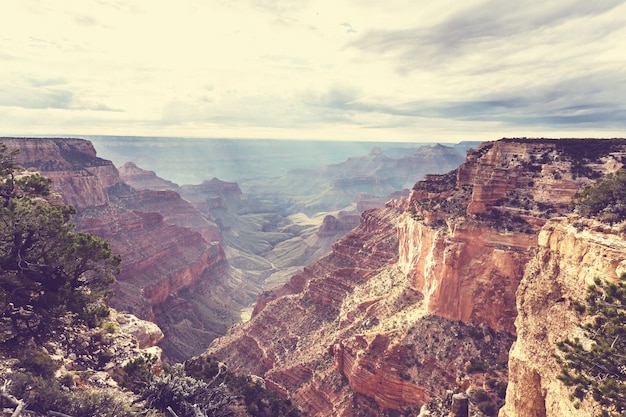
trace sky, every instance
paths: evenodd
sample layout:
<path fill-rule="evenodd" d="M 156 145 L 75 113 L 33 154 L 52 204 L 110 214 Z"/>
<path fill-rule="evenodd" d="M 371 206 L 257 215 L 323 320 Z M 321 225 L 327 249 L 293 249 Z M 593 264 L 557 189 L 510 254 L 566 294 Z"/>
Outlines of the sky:
<path fill-rule="evenodd" d="M 447 142 L 496 139 L 502 137 L 626 137 L 626 0 L 437 0 L 176 0 L 2 0 L 0 19 L 0 135 L 113 135 Z"/>

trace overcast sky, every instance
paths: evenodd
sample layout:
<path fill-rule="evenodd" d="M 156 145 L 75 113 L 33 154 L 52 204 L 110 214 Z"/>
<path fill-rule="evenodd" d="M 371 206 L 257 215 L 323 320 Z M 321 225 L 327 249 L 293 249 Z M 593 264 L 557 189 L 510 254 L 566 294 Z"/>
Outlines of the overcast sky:
<path fill-rule="evenodd" d="M 383 0 L 54 0 L 2 0 L 0 19 L 0 134 L 79 134 L 416 141 L 493 140 L 504 136 L 591 137 L 626 137 L 626 1 L 608 0 Z"/>

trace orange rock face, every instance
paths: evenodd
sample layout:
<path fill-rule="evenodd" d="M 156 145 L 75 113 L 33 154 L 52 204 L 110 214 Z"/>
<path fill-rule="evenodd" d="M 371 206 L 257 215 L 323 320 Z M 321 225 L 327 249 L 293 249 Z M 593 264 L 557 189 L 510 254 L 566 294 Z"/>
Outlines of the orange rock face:
<path fill-rule="evenodd" d="M 61 194 L 66 204 L 75 206 L 79 210 L 87 207 L 104 205 L 107 200 L 105 189 L 119 182 L 118 171 L 111 162 L 97 157 L 95 150 L 89 141 L 78 139 L 23 139 L 1 138 L 0 140 L 10 149 L 19 149 L 19 153 L 16 158 L 16 162 L 26 168 L 34 168 L 53 180 L 52 188 Z"/>
<path fill-rule="evenodd" d="M 506 396 L 506 404 L 500 411 L 500 417 L 548 417 L 567 416 L 578 417 L 600 415 L 603 409 L 589 396 L 581 403 L 577 404 L 569 399 L 574 388 L 565 386 L 558 378 L 562 368 L 554 358 L 561 353 L 557 347 L 558 342 L 576 337 L 583 338 L 579 325 L 582 319 L 572 306 L 575 302 L 584 303 L 587 288 L 597 278 L 613 282 L 626 271 L 626 240 L 617 227 L 613 228 L 593 221 L 574 217 L 555 219 L 548 222 L 540 232 L 537 252 L 529 262 L 518 290 L 517 307 L 519 312 L 516 322 L 518 337 L 511 350 L 509 361 L 509 384 Z"/>
<path fill-rule="evenodd" d="M 429 176 L 415 185 L 409 197 L 390 201 L 385 208 L 364 212 L 359 226 L 334 245 L 332 253 L 293 276 L 286 285 L 261 294 L 250 322 L 235 327 L 228 335 L 215 341 L 209 350 L 235 370 L 262 375 L 269 387 L 296 400 L 312 416 L 384 415 L 389 409 L 417 415 L 421 406 L 434 399 L 446 397 L 446 390 L 484 389 L 487 377 L 506 382 L 506 361 L 516 330 L 516 291 L 538 243 L 537 234 L 548 219 L 571 212 L 570 201 L 575 192 L 605 174 L 621 167 L 626 148 L 625 140 L 506 140 L 481 145 L 478 149 L 469 151 L 466 163 L 448 174 Z M 502 405 L 502 399 L 494 399 L 494 404 Z"/>
<path fill-rule="evenodd" d="M 171 359 L 184 359 L 195 353 L 200 353 L 210 341 L 238 318 L 238 309 L 250 302 L 253 296 L 237 289 L 237 283 L 232 283 L 227 273 L 228 265 L 221 241 L 220 229 L 174 191 L 137 190 L 124 183 L 112 163 L 97 157 L 91 142 L 80 139 L 1 139 L 11 149 L 19 149 L 17 162 L 25 167 L 36 169 L 53 180 L 52 189 L 62 196 L 66 204 L 74 205 L 78 211 L 75 221 L 79 230 L 93 233 L 110 241 L 114 251 L 122 256 L 122 273 L 118 276 L 112 305 L 118 309 L 132 312 L 141 318 L 156 321 L 164 330 L 165 338 L 162 344 Z M 196 313 L 193 321 L 181 318 L 179 313 L 172 313 L 184 299 L 187 307 Z M 126 174 L 145 179 L 149 178 L 136 167 L 128 166 Z M 172 296 L 193 288 L 185 298 Z M 223 321 L 207 319 L 217 316 L 216 310 L 224 317 Z M 187 321 L 192 328 L 185 333 L 181 328 Z"/>

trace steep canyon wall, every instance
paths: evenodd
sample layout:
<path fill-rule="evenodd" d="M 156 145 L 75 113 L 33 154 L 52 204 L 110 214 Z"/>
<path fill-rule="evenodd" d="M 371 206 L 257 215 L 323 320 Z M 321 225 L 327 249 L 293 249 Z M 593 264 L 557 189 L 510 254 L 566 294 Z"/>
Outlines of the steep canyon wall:
<path fill-rule="evenodd" d="M 78 211 L 75 221 L 79 230 L 93 233 L 110 241 L 115 252 L 122 256 L 122 271 L 115 285 L 115 295 L 111 302 L 116 308 L 134 313 L 144 319 L 156 321 L 166 334 L 162 345 L 169 359 L 184 359 L 201 352 L 208 343 L 238 319 L 238 310 L 249 303 L 258 289 L 245 290 L 240 278 L 230 273 L 223 247 L 221 232 L 215 224 L 173 190 L 136 190 L 122 181 L 112 162 L 98 158 L 91 143 L 81 139 L 51 139 L 1 138 L 8 148 L 20 150 L 15 161 L 26 168 L 34 169 L 53 180 L 52 189 L 61 195 L 66 204 L 75 206 Z M 181 305 L 195 312 L 195 317 L 185 319 L 180 314 Z"/>
<path fill-rule="evenodd" d="M 515 322 L 518 334 L 509 357 L 509 383 L 505 406 L 500 413 L 500 417 L 543 417 L 600 415 L 600 408 L 587 398 L 579 408 L 568 398 L 573 390 L 557 379 L 561 369 L 554 356 L 559 354 L 556 342 L 581 336 L 581 330 L 577 327 L 582 317 L 574 311 L 574 302 L 584 303 L 587 287 L 597 278 L 614 281 L 626 271 L 626 239 L 617 229 L 592 221 L 573 217 L 550 220 L 539 233 L 537 254 L 528 263 L 517 293 L 517 303 L 518 315 Z"/>
<path fill-rule="evenodd" d="M 539 232 L 548 220 L 571 212 L 570 200 L 576 191 L 622 166 L 626 145 L 624 140 L 505 140 L 484 144 L 468 152 L 467 161 L 456 170 L 444 175 L 431 175 L 415 185 L 409 197 L 390 201 L 385 208 L 364 212 L 359 226 L 334 245 L 332 253 L 294 276 L 285 286 L 260 294 L 251 322 L 237 326 L 208 349 L 236 370 L 263 376 L 267 384 L 284 395 L 290 395 L 312 416 L 382 415 L 394 411 L 411 415 L 427 402 L 447 396 L 446 391 L 483 389 L 488 379 L 506 382 L 508 350 L 516 335 L 516 294 L 524 273 L 538 246 Z M 471 366 L 477 359 L 489 365 L 477 373 Z M 490 394 L 494 404 L 501 405 L 494 392 Z"/>

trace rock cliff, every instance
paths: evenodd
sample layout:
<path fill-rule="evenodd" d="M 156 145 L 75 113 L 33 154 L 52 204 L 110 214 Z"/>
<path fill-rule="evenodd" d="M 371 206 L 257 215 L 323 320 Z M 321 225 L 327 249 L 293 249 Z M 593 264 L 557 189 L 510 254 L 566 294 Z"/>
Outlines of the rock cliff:
<path fill-rule="evenodd" d="M 89 207 L 101 206 L 107 203 L 106 188 L 116 184 L 119 180 L 118 172 L 111 161 L 104 160 L 96 156 L 96 151 L 89 142 L 79 139 L 44 139 L 0 138 L 10 149 L 19 149 L 19 153 L 16 158 L 16 162 L 26 168 L 35 168 L 53 180 L 53 189 L 61 194 L 66 204 L 75 206 L 79 210 Z"/>
<path fill-rule="evenodd" d="M 155 172 L 145 170 L 140 168 L 133 162 L 128 162 L 119 168 L 119 174 L 121 179 L 126 183 L 139 190 L 148 189 L 146 190 L 167 191 L 173 191 L 180 192 L 180 187 L 176 184 L 170 181 L 165 180 L 157 176 Z"/>
<path fill-rule="evenodd" d="M 516 293 L 527 265 L 538 246 L 538 233 L 549 219 L 570 212 L 569 202 L 577 189 L 622 166 L 626 148 L 626 140 L 544 140 L 506 139 L 484 144 L 468 152 L 467 161 L 456 170 L 444 175 L 431 175 L 415 185 L 409 197 L 390 201 L 385 208 L 364 212 L 359 226 L 334 245 L 330 255 L 305 268 L 285 285 L 259 295 L 251 322 L 235 327 L 228 335 L 214 342 L 209 351 L 238 371 L 264 376 L 267 385 L 284 395 L 291 395 L 311 416 L 412 415 L 424 404 L 446 397 L 446 391 L 468 391 L 472 402 L 478 401 L 473 393 L 486 390 L 480 409 L 492 415 L 502 403 L 503 391 L 495 388 L 506 382 L 508 350 L 516 334 Z"/>
<path fill-rule="evenodd" d="M 242 278 L 230 271 L 221 242 L 222 236 L 219 227 L 174 191 L 165 189 L 158 191 L 133 188 L 123 182 L 113 164 L 96 156 L 96 152 L 90 142 L 80 139 L 21 139 L 1 138 L 10 149 L 19 149 L 17 162 L 25 167 L 35 169 L 53 180 L 52 188 L 62 196 L 66 204 L 74 205 L 78 211 L 75 221 L 79 230 L 91 232 L 110 241 L 115 252 L 122 256 L 122 272 L 118 278 L 112 303 L 116 308 L 134 313 L 143 319 L 156 321 L 166 334 L 161 344 L 168 359 L 184 359 L 202 351 L 207 344 L 239 318 L 239 309 L 251 302 L 257 289 L 242 289 Z M 131 165 L 124 169 L 125 174 L 145 179 L 147 176 Z M 181 304 L 195 313 L 190 318 L 180 314 Z"/>
<path fill-rule="evenodd" d="M 587 399 L 577 408 L 569 398 L 572 390 L 556 379 L 561 369 L 554 357 L 559 353 L 556 343 L 579 334 L 580 316 L 573 310 L 573 302 L 584 302 L 586 288 L 595 278 L 614 280 L 626 271 L 626 240 L 618 230 L 595 222 L 574 217 L 548 221 L 539 234 L 537 254 L 528 263 L 517 293 L 517 303 L 518 315 L 516 319 L 517 339 L 510 352 L 509 365 L 509 383 L 505 406 L 500 412 L 500 417 L 528 417 L 587 416 L 599 414 L 600 409 Z"/>

